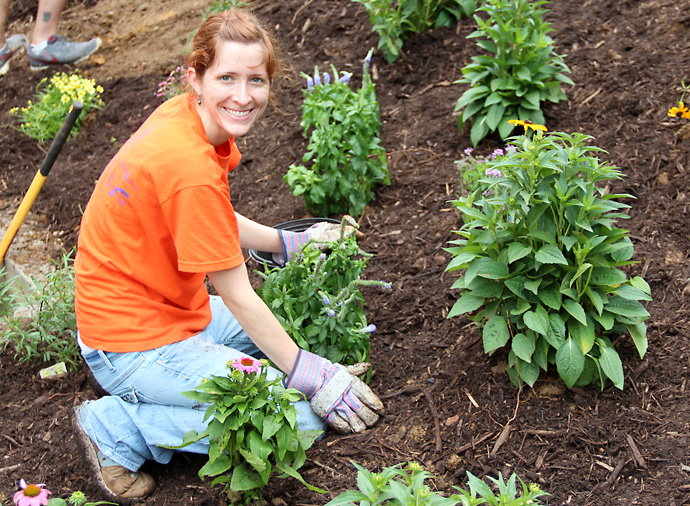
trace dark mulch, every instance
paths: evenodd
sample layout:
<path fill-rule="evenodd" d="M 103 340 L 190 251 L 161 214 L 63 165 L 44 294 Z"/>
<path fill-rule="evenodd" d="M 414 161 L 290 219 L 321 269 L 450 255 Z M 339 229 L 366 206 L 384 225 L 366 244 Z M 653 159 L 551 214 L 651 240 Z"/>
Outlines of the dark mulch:
<path fill-rule="evenodd" d="M 465 88 L 452 84 L 477 48 L 466 36 L 474 30 L 471 20 L 408 40 L 401 59 L 389 66 L 376 54 L 377 89 L 383 121 L 383 144 L 389 152 L 392 186 L 382 187 L 360 221 L 366 236 L 360 245 L 374 255 L 365 276 L 394 282 L 393 292 L 365 291 L 367 317 L 379 327 L 372 339 L 373 387 L 385 398 L 386 414 L 374 430 L 345 437 L 330 434 L 311 450 L 303 472 L 308 481 L 330 491 L 327 497 L 309 491 L 293 480 L 274 480 L 264 491 L 275 504 L 323 504 L 336 493 L 356 486 L 352 460 L 373 470 L 411 460 L 422 462 L 436 477 L 431 486 L 446 491 L 464 484 L 467 470 L 479 476 L 516 473 L 552 493 L 549 504 L 610 505 L 690 505 L 690 458 L 690 416 L 688 384 L 690 361 L 688 294 L 688 193 L 690 173 L 689 139 L 682 122 L 668 118 L 665 111 L 679 99 L 679 82 L 690 67 L 690 20 L 687 0 L 554 1 L 547 5 L 557 51 L 564 55 L 576 85 L 567 88 L 568 102 L 544 106 L 549 130 L 591 134 L 607 162 L 620 167 L 626 178 L 611 189 L 636 196 L 627 221 L 639 263 L 629 268 L 629 275 L 642 275 L 652 286 L 654 301 L 647 304 L 649 352 L 641 362 L 627 336 L 617 341 L 627 373 L 625 390 L 588 388 L 565 389 L 555 376 L 538 381 L 534 389 L 516 390 L 503 372 L 504 353 L 485 357 L 476 327 L 463 318 L 445 319 L 457 295 L 450 288 L 456 276 L 443 272 L 450 258 L 444 249 L 461 220 L 448 203 L 456 195 L 458 175 L 453 163 L 470 144 L 467 127 L 458 132 L 452 106 Z M 0 355 L 1 400 L 0 423 L 0 502 L 8 504 L 18 478 L 47 483 L 56 496 L 78 489 L 95 499 L 99 492 L 90 482 L 70 430 L 69 414 L 73 405 L 95 396 L 83 371 L 53 382 L 36 379 L 40 365 L 17 365 L 8 350 Z M 135 77 L 115 76 L 104 82 L 106 108 L 94 114 L 84 131 L 67 145 L 34 207 L 51 231 L 61 231 L 66 248 L 75 244 L 80 215 L 94 181 L 109 159 L 158 102 L 152 92 L 163 75 L 142 74 Z M 281 177 L 289 165 L 299 161 L 306 145 L 299 127 L 302 80 L 296 79 L 280 92 L 282 114 L 272 111 L 240 144 L 245 160 L 230 178 L 235 208 L 262 223 L 272 224 L 307 216 L 301 200 L 291 195 Z M 362 6 L 346 0 L 288 0 L 258 3 L 258 13 L 271 21 L 296 71 L 312 71 L 314 65 L 357 71 L 368 49 L 377 44 Z M 0 79 L 2 115 L 0 162 L 1 197 L 8 204 L 22 197 L 43 157 L 34 143 L 9 127 L 8 108 L 26 103 L 39 77 L 22 67 Z M 225 504 L 216 491 L 195 475 L 204 458 L 181 454 L 168 466 L 146 466 L 161 484 L 147 505 Z M 501 143 L 488 138 L 477 150 L 488 154 Z M 499 437 L 510 420 L 511 432 L 499 447 Z M 91 5 L 76 5 L 87 19 Z"/>

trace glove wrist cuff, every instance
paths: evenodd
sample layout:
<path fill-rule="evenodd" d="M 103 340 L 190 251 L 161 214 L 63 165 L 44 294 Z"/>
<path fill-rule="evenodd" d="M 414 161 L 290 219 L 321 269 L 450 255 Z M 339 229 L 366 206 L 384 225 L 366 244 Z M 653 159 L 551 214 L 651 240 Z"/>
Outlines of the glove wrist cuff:
<path fill-rule="evenodd" d="M 311 400 L 314 396 L 322 381 L 322 370 L 327 360 L 300 348 L 291 372 L 284 381 L 285 388 L 293 388 L 305 394 L 307 400 Z"/>
<path fill-rule="evenodd" d="M 293 259 L 299 252 L 302 246 L 310 240 L 310 235 L 306 232 L 297 232 L 281 229 L 277 229 L 281 241 L 282 251 L 282 258 L 285 263 Z"/>

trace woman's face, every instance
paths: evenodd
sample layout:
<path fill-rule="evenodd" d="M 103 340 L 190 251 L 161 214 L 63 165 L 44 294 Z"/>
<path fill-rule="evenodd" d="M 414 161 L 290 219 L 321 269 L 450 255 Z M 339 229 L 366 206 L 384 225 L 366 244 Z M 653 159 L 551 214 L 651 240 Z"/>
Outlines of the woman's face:
<path fill-rule="evenodd" d="M 258 117 L 262 114 L 268 103 L 270 88 L 270 83 L 266 68 L 262 63 L 264 55 L 264 47 L 258 43 L 247 44 L 225 41 L 219 47 L 215 61 L 207 70 L 202 78 L 196 75 L 195 69 L 191 66 L 188 72 L 188 78 L 196 94 L 201 100 L 198 110 L 207 135 L 212 145 L 216 146 L 234 137 L 245 135 Z"/>

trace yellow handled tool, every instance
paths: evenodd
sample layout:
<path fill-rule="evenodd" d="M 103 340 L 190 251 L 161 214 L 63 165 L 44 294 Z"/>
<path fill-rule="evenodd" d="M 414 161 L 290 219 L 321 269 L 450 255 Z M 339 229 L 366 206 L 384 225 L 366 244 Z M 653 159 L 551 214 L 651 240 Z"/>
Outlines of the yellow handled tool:
<path fill-rule="evenodd" d="M 33 180 L 13 218 L 0 244 L 0 263 L 4 260 L 7 251 L 43 185 L 57 157 L 65 143 L 83 108 L 83 104 L 79 101 L 74 101 L 70 110 L 53 141 L 39 170 L 36 174 Z"/>

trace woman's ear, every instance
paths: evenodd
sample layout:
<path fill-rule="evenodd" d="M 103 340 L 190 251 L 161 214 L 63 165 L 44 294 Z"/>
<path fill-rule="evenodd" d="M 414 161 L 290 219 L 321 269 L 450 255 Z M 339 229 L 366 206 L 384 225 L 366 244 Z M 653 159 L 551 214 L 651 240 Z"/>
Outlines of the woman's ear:
<path fill-rule="evenodd" d="M 187 75 L 188 81 L 197 97 L 200 96 L 200 83 L 194 67 L 190 66 L 187 71 Z"/>

